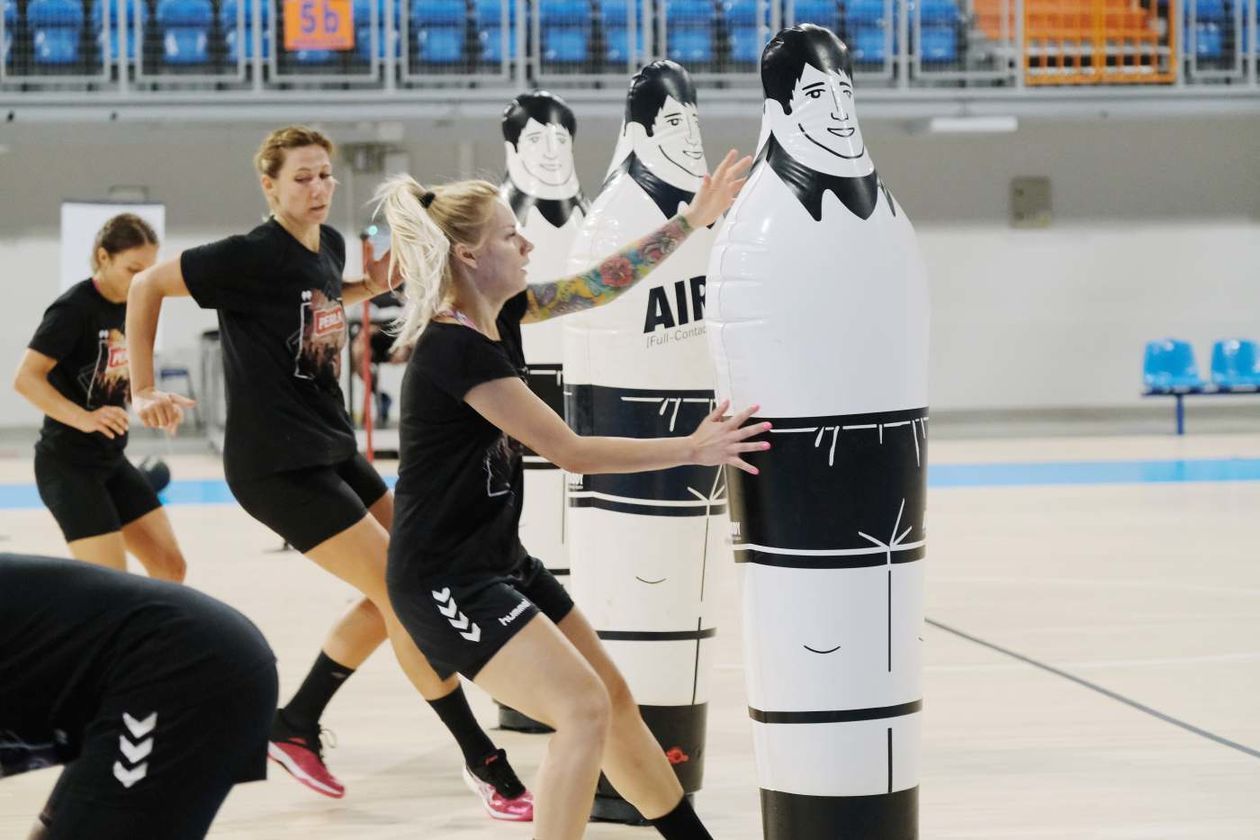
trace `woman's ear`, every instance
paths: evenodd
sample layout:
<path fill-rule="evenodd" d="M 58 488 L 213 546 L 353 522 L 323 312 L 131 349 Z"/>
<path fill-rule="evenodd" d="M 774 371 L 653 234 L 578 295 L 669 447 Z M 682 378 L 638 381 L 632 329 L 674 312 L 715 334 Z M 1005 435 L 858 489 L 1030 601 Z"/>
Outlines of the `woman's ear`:
<path fill-rule="evenodd" d="M 477 264 L 477 259 L 473 250 L 466 245 L 461 243 L 456 243 L 452 248 L 452 253 L 456 260 L 467 268 L 471 269 L 475 269 Z"/>

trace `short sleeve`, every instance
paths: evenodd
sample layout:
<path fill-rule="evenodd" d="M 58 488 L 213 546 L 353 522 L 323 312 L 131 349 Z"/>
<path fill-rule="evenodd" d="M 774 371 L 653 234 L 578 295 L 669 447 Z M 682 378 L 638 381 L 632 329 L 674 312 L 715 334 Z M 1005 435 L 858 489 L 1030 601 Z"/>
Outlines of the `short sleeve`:
<path fill-rule="evenodd" d="M 508 357 L 502 346 L 490 340 L 468 327 L 445 325 L 425 343 L 423 365 L 427 374 L 438 388 L 453 398 L 462 401 L 468 392 L 478 385 L 499 379 L 518 377 L 519 373 Z"/>
<path fill-rule="evenodd" d="M 332 227 L 325 225 L 322 230 L 326 238 L 325 240 L 330 248 L 330 252 L 337 266 L 339 271 L 344 271 L 346 259 L 345 241 L 339 231 Z"/>
<path fill-rule="evenodd" d="M 60 361 L 72 353 L 83 332 L 84 319 L 82 310 L 70 303 L 60 299 L 47 309 L 40 324 L 28 345 L 29 348 L 50 358 Z"/>
<path fill-rule="evenodd" d="M 507 300 L 501 308 L 499 317 L 501 322 L 505 320 L 511 323 L 519 324 L 528 310 L 528 289 Z"/>
<path fill-rule="evenodd" d="M 247 236 L 235 235 L 222 240 L 186 250 L 180 255 L 180 265 L 183 278 L 191 296 L 202 309 L 249 309 L 256 300 L 257 290 L 254 280 L 259 271 L 257 248 Z"/>

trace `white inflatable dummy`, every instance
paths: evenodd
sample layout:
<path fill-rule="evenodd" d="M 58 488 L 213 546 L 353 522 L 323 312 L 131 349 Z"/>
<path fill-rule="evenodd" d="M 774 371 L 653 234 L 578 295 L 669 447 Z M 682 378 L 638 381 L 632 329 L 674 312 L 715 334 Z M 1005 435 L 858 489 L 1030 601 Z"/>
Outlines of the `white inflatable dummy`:
<path fill-rule="evenodd" d="M 523 235 L 534 245 L 527 268 L 530 282 L 544 282 L 564 276 L 575 236 L 589 208 L 581 190 L 573 160 L 573 142 L 576 131 L 575 115 L 563 100 L 543 90 L 521 93 L 509 105 L 501 118 L 507 168 L 500 191 L 516 216 Z M 525 454 L 525 500 L 520 525 L 522 543 L 563 583 L 568 583 L 569 569 L 564 537 L 566 508 L 564 476 L 558 468 L 534 452 Z M 522 334 L 530 388 L 563 417 L 562 324 L 557 318 L 524 327 Z M 548 728 L 510 708 L 500 706 L 500 727 L 520 731 L 544 731 Z"/>
<path fill-rule="evenodd" d="M 573 112 L 563 100 L 545 91 L 533 91 L 519 94 L 506 109 L 502 122 L 507 170 L 500 191 L 516 215 L 523 235 L 534 245 L 527 268 L 530 283 L 556 280 L 566 273 L 573 242 L 589 208 L 580 187 L 573 159 L 573 140 L 577 129 Z M 521 538 L 528 551 L 542 560 L 559 579 L 567 584 L 569 569 L 564 544 L 564 479 L 558 468 L 532 452 L 525 457 L 525 503 L 521 523 Z M 562 320 L 553 319 L 523 328 L 523 341 L 531 388 L 563 417 Z"/>
<path fill-rule="evenodd" d="M 635 475 L 571 476 L 569 489 L 568 535 L 573 594 L 625 676 L 647 722 L 665 750 L 688 794 L 700 788 L 703 770 L 710 653 L 714 631 L 713 576 L 731 555 L 725 543 L 726 503 L 723 473 L 717 468 L 685 467 Z M 564 357 L 567 422 L 579 433 L 643 438 L 690 434 L 712 408 L 713 376 L 704 333 L 704 275 L 715 231 L 694 231 L 674 255 L 621 298 L 596 310 L 565 318 Z M 582 270 L 625 244 L 651 233 L 687 205 L 707 172 L 697 115 L 695 90 L 685 70 L 672 61 L 656 61 L 634 76 L 628 94 L 619 165 L 594 203 L 574 246 L 569 271 Z M 602 781 L 595 805 L 596 817 L 633 820 L 635 812 Z"/>
<path fill-rule="evenodd" d="M 850 53 L 833 33 L 809 24 L 782 31 L 767 45 L 762 58 L 766 139 L 753 172 L 721 228 L 709 265 L 706 315 L 720 396 L 739 406 L 760 403 L 759 419 L 772 421 L 771 450 L 750 456 L 760 475 L 730 470 L 732 543 L 742 582 L 747 686 L 766 839 L 777 840 L 911 840 L 917 837 L 926 488 L 928 291 L 912 225 L 875 170 L 854 112 Z"/>

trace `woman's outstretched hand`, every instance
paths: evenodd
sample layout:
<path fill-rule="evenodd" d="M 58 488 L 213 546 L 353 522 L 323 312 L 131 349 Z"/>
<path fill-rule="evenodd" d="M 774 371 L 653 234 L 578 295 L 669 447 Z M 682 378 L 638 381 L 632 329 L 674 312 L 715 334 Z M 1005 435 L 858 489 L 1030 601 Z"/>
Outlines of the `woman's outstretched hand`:
<path fill-rule="evenodd" d="M 183 419 L 183 409 L 195 406 L 196 402 L 182 395 L 160 391 L 151 387 L 132 394 L 132 406 L 145 427 L 164 429 L 173 434 Z"/>
<path fill-rule="evenodd" d="M 769 450 L 770 442 L 749 442 L 749 438 L 769 430 L 772 425 L 767 422 L 756 423 L 744 426 L 745 422 L 759 410 L 760 406 L 753 405 L 729 417 L 725 416 L 730 405 L 729 400 L 723 400 L 690 436 L 694 463 L 707 466 L 731 465 L 755 475 L 760 471 L 743 460 L 743 453 Z"/>
<path fill-rule="evenodd" d="M 697 230 L 711 224 L 721 217 L 731 205 L 747 179 L 748 170 L 752 162 L 751 155 L 736 159 L 738 154 L 735 149 L 731 149 L 712 173 L 704 176 L 702 185 L 682 214 L 693 229 Z"/>

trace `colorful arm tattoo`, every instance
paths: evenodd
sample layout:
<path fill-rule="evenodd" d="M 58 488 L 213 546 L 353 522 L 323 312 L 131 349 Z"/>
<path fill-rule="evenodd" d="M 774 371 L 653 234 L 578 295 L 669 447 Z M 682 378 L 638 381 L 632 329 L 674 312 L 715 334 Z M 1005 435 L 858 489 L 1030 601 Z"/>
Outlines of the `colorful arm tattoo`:
<path fill-rule="evenodd" d="M 614 299 L 646 276 L 678 248 L 692 231 L 692 226 L 679 214 L 651 234 L 629 245 L 581 274 L 542 284 L 531 284 L 528 288 L 528 310 L 522 322 L 536 322 L 602 305 Z"/>

